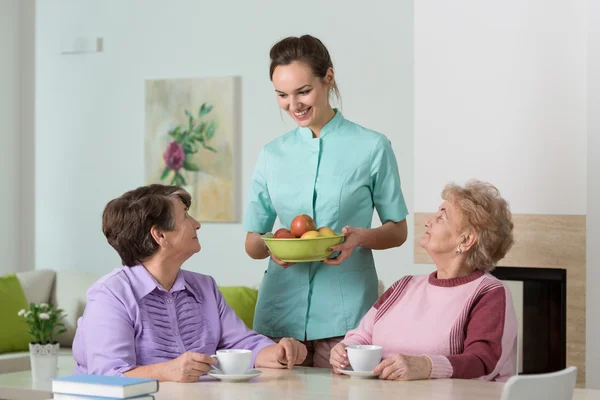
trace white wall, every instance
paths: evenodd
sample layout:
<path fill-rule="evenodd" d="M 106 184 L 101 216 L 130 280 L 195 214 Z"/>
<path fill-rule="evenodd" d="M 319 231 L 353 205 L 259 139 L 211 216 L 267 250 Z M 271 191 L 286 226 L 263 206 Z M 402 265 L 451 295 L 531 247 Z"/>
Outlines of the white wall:
<path fill-rule="evenodd" d="M 20 101 L 19 166 L 19 240 L 19 269 L 23 271 L 35 269 L 35 189 L 34 185 L 35 169 L 35 56 L 35 20 L 36 0 L 20 0 L 20 18 L 19 23 L 20 47 L 19 51 L 20 63 Z"/>
<path fill-rule="evenodd" d="M 411 210 L 413 178 L 412 91 L 412 1 L 389 3 L 385 10 L 365 8 L 360 2 L 310 0 L 300 4 L 267 0 L 247 2 L 235 1 L 208 2 L 188 1 L 59 1 L 39 0 L 37 9 L 36 128 L 36 212 L 35 235 L 36 268 L 76 268 L 103 273 L 120 264 L 116 254 L 107 244 L 100 230 L 102 210 L 107 201 L 127 190 L 144 183 L 144 79 L 238 75 L 242 77 L 242 176 L 241 201 L 245 205 L 247 188 L 256 159 L 262 145 L 289 129 L 290 124 L 282 122 L 268 74 L 268 53 L 271 45 L 284 36 L 311 33 L 324 41 L 332 53 L 343 100 L 343 113 L 347 118 L 388 135 L 392 141 L 398 158 L 405 192 Z M 208 224 L 203 225 L 200 235 L 203 250 L 186 264 L 187 268 L 213 275 L 221 284 L 258 284 L 267 261 L 252 261 L 244 253 L 244 232 L 241 224 Z M 412 265 L 412 248 L 410 239 L 403 248 L 377 254 L 378 271 L 388 285 L 402 275 L 404 265 Z M 62 56 L 58 53 L 61 39 L 72 35 L 104 36 L 104 54 Z"/>
<path fill-rule="evenodd" d="M 587 320 L 586 331 L 587 387 L 600 389 L 600 343 L 598 339 L 600 335 L 600 292 L 597 288 L 600 281 L 600 223 L 600 181 L 598 177 L 600 173 L 600 2 L 593 0 L 588 0 L 587 43 L 587 165 L 587 274 L 588 288 L 586 296 Z"/>
<path fill-rule="evenodd" d="M 19 68 L 20 64 L 19 49 L 19 15 L 19 0 L 1 0 L 0 5 L 0 142 L 0 181 L 3 187 L 0 202 L 0 275 L 19 270 L 19 163 L 20 101 Z"/>
<path fill-rule="evenodd" d="M 600 332 L 600 299 L 594 291 L 600 278 L 597 266 L 598 252 L 600 214 L 589 206 L 599 203 L 598 181 L 593 171 L 600 171 L 598 136 L 600 132 L 598 79 L 600 38 L 598 31 L 600 8 L 593 0 L 595 11 L 592 37 L 587 50 L 590 56 L 587 67 L 590 80 L 595 77 L 596 89 L 590 95 L 589 114 L 586 122 L 586 2 L 534 0 L 510 0 L 499 2 L 462 1 L 460 5 L 430 0 L 419 0 L 415 6 L 415 212 L 432 212 L 439 206 L 441 188 L 449 181 L 463 182 L 473 177 L 494 183 L 510 203 L 513 213 L 550 214 L 587 214 L 588 231 L 587 328 L 587 386 L 600 383 L 600 346 L 597 342 Z"/>
<path fill-rule="evenodd" d="M 420 0 L 415 5 L 415 199 L 414 210 L 418 212 L 434 211 L 439 206 L 441 189 L 449 181 L 463 182 L 470 178 L 477 178 L 494 183 L 510 202 L 513 213 L 560 214 L 586 214 L 585 29 L 585 4 L 580 2 L 537 0 L 511 0 L 495 2 L 474 0 L 462 1 L 459 8 L 452 2 Z"/>

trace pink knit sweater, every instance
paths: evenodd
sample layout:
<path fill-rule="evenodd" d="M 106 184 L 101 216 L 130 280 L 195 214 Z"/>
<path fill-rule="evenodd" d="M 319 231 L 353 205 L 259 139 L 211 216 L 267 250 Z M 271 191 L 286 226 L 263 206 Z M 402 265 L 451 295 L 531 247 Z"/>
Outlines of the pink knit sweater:
<path fill-rule="evenodd" d="M 509 290 L 502 282 L 490 275 L 477 271 L 469 276 L 450 279 L 437 279 L 437 272 L 423 276 L 406 276 L 391 286 L 377 301 L 361 321 L 359 327 L 347 333 L 343 343 L 347 345 L 358 344 L 373 344 L 383 346 L 383 358 L 393 357 L 397 354 L 428 357 L 432 363 L 431 378 L 454 378 L 505 381 L 516 372 L 516 342 L 518 325 Z"/>

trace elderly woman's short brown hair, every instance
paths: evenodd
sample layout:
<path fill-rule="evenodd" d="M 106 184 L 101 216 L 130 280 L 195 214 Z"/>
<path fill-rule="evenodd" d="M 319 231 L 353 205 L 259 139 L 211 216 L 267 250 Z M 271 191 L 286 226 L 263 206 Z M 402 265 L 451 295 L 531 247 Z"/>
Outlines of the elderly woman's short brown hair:
<path fill-rule="evenodd" d="M 476 233 L 477 239 L 475 244 L 466 255 L 466 262 L 469 267 L 487 272 L 493 270 L 498 261 L 503 259 L 514 243 L 512 215 L 507 202 L 501 197 L 498 189 L 489 183 L 472 180 L 463 187 L 453 184 L 446 185 L 442 193 L 442 198 L 456 206 L 462 218 L 461 231 L 471 230 Z"/>
<path fill-rule="evenodd" d="M 110 201 L 105 207 L 102 218 L 102 230 L 109 243 L 118 253 L 124 266 L 135 266 L 145 259 L 153 255 L 158 249 L 158 245 L 151 235 L 150 230 L 154 226 L 163 231 L 172 231 L 175 227 L 174 205 L 173 198 L 179 198 L 188 208 L 191 203 L 191 196 L 184 189 L 174 186 L 152 184 L 129 191 L 117 198 Z"/>

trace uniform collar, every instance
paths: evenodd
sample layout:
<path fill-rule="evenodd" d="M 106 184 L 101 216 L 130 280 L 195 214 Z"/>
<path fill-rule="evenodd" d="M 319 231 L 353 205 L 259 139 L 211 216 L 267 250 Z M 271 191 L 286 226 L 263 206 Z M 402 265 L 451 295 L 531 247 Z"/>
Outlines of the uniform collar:
<path fill-rule="evenodd" d="M 164 293 L 168 293 L 172 294 L 179 291 L 186 289 L 194 296 L 197 302 L 202 303 L 203 301 L 202 297 L 198 289 L 185 280 L 185 276 L 182 270 L 180 270 L 172 287 L 169 291 L 165 290 L 147 270 L 143 265 L 137 265 L 133 267 L 128 267 L 130 272 L 130 277 L 132 284 L 134 293 L 138 301 L 156 289 Z"/>
<path fill-rule="evenodd" d="M 342 114 L 338 109 L 334 108 L 334 117 L 327 123 L 323 127 L 320 134 L 320 138 L 323 138 L 329 134 L 339 129 L 345 119 Z M 309 139 L 313 139 L 313 135 L 311 130 L 307 127 L 300 127 L 298 128 L 300 135 L 304 138 Z"/>

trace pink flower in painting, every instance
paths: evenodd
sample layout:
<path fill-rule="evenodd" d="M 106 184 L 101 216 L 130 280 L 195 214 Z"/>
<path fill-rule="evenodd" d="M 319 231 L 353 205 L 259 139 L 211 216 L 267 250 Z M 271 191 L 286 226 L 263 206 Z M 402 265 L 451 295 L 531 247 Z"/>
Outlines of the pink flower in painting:
<path fill-rule="evenodd" d="M 167 147 L 163 155 L 165 162 L 167 167 L 175 171 L 179 170 L 183 165 L 185 156 L 184 151 L 181 145 L 175 141 L 171 141 Z"/>

